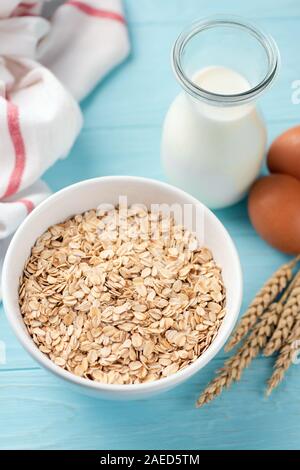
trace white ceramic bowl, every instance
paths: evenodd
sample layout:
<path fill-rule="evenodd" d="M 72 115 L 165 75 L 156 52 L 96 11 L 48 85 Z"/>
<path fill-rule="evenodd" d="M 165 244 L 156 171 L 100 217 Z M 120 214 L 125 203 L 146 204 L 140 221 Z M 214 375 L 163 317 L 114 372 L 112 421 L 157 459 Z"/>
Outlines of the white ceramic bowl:
<path fill-rule="evenodd" d="M 225 228 L 213 213 L 193 197 L 179 189 L 158 181 L 135 177 L 118 176 L 91 179 L 75 184 L 57 192 L 36 208 L 27 218 L 19 228 L 15 234 L 10 245 L 4 262 L 2 283 L 3 291 L 3 301 L 7 317 L 18 339 L 31 356 L 45 368 L 74 386 L 80 391 L 98 397 L 116 399 L 135 399 L 147 397 L 160 392 L 165 391 L 183 382 L 201 369 L 215 356 L 225 343 L 236 322 L 240 308 L 242 293 L 242 276 L 238 254 L 231 238 Z M 103 384 L 78 377 L 54 364 L 47 356 L 40 352 L 29 335 L 23 322 L 18 303 L 18 291 L 19 279 L 25 263 L 36 240 L 49 226 L 63 221 L 70 216 L 96 207 L 101 203 L 107 203 L 118 204 L 119 195 L 126 195 L 128 199 L 128 204 L 137 203 L 142 203 L 148 206 L 152 204 L 178 204 L 182 207 L 186 204 L 190 204 L 198 215 L 202 216 L 200 227 L 198 227 L 198 236 L 204 238 L 203 243 L 212 250 L 215 259 L 222 268 L 223 277 L 227 292 L 227 312 L 216 338 L 210 346 L 195 362 L 184 369 L 166 378 L 144 384 L 122 385 L 113 385 Z M 190 225 L 189 229 L 196 229 Z"/>

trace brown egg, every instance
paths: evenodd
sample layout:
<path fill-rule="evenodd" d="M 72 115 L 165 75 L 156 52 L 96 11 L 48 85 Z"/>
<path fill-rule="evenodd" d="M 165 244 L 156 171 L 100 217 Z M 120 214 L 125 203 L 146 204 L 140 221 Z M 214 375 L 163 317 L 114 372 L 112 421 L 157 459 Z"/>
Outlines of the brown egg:
<path fill-rule="evenodd" d="M 254 227 L 260 236 L 272 246 L 286 253 L 300 254 L 300 181 L 290 175 L 274 174 L 259 179 L 255 182 L 250 191 L 248 202 L 248 208 L 250 219 Z"/>
<path fill-rule="evenodd" d="M 275 139 L 270 148 L 267 157 L 267 164 L 271 173 L 277 173 L 288 174 L 297 178 L 300 180 L 300 126 L 288 129 L 288 130 Z"/>

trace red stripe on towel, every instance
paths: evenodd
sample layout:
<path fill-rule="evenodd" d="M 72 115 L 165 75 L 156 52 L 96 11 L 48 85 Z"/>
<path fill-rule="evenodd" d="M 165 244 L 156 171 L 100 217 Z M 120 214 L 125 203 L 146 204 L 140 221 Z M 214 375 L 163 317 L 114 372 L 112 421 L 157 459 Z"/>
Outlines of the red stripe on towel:
<path fill-rule="evenodd" d="M 34 208 L 34 206 L 33 202 L 27 199 L 21 199 L 17 201 L 15 201 L 22 204 L 26 207 L 28 215 Z"/>
<path fill-rule="evenodd" d="M 96 8 L 77 0 L 70 0 L 65 4 L 68 5 L 73 6 L 77 8 L 81 11 L 86 14 L 94 17 L 111 19 L 117 21 L 118 21 L 124 24 L 126 22 L 124 17 L 120 14 L 115 12 Z"/>
<path fill-rule="evenodd" d="M 10 135 L 14 149 L 15 155 L 15 163 L 14 168 L 11 174 L 7 188 L 2 198 L 8 197 L 16 193 L 20 186 L 25 167 L 26 157 L 25 147 L 23 137 L 22 137 L 19 119 L 19 110 L 17 106 L 11 102 L 7 100 L 7 115 L 8 127 Z"/>
<path fill-rule="evenodd" d="M 38 2 L 30 3 L 21 2 L 20 4 L 16 6 L 16 7 L 11 14 L 11 17 L 15 17 L 32 16 L 38 16 L 37 14 L 32 12 L 31 10 L 33 10 L 38 6 Z"/>
<path fill-rule="evenodd" d="M 38 17 L 39 15 L 29 12 L 23 12 L 25 13 L 20 13 L 15 16 L 22 17 Z"/>
<path fill-rule="evenodd" d="M 37 2 L 32 3 L 28 3 L 22 2 L 17 6 L 22 8 L 25 9 L 29 9 L 33 8 L 37 6 Z"/>

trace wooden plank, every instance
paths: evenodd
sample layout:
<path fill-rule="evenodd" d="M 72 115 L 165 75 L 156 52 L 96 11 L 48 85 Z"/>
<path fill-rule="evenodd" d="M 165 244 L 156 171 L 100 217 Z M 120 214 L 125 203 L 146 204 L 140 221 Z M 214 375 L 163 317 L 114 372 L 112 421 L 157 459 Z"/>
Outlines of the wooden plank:
<path fill-rule="evenodd" d="M 300 17 L 299 4 L 297 0 L 265 0 L 262 2 L 259 0 L 254 0 L 250 2 L 242 2 L 239 0 L 226 0 L 226 2 L 209 2 L 205 0 L 188 0 L 184 1 L 176 0 L 149 0 L 139 0 L 138 5 L 135 0 L 125 0 L 125 10 L 130 24 L 156 24 L 161 23 L 165 24 L 172 23 L 187 23 L 194 19 L 211 15 L 221 14 L 232 15 L 239 15 L 244 16 L 250 19 L 256 19 L 268 21 L 273 18 L 287 19 Z"/>
<path fill-rule="evenodd" d="M 287 379 L 268 401 L 263 396 L 264 384 L 271 371 L 273 359 L 258 358 L 243 377 L 241 383 L 234 386 L 209 406 L 197 411 L 193 406 L 197 395 L 212 377 L 214 370 L 221 366 L 225 356 L 223 351 L 204 369 L 181 387 L 147 401 L 124 403 L 107 402 L 78 395 L 38 366 L 18 344 L 0 308 L 0 340 L 6 343 L 7 363 L 0 366 L 0 448 L 132 449 L 164 449 L 241 449 L 254 448 L 259 449 L 298 448 L 300 436 L 299 412 L 300 382 L 298 366 L 292 366 Z M 282 70 L 276 85 L 265 96 L 260 103 L 267 121 L 270 141 L 285 128 L 299 123 L 299 106 L 291 103 L 291 83 L 300 78 L 298 54 L 300 9 L 298 0 L 253 0 L 249 3 L 238 0 L 230 0 L 220 3 L 201 0 L 125 0 L 132 44 L 132 53 L 130 59 L 110 75 L 83 104 L 85 123 L 83 131 L 68 158 L 59 162 L 47 172 L 46 179 L 54 190 L 85 178 L 111 174 L 131 174 L 163 179 L 159 154 L 161 127 L 166 110 L 179 89 L 173 77 L 170 65 L 170 50 L 177 35 L 185 25 L 198 17 L 221 12 L 240 15 L 259 22 L 277 40 L 282 56 Z M 249 222 L 245 202 L 217 213 L 237 244 L 244 272 L 244 308 L 264 281 L 287 257 L 267 246 L 255 233 Z"/>
<path fill-rule="evenodd" d="M 287 449 L 298 448 L 299 440 L 299 410 L 300 400 L 299 375 L 296 366 L 289 372 L 289 381 L 270 399 L 265 399 L 263 395 L 265 381 L 271 371 L 271 361 L 259 359 L 246 373 L 240 384 L 235 385 L 210 405 L 198 410 L 194 408 L 194 403 L 198 395 L 221 362 L 215 361 L 187 383 L 167 393 L 144 401 L 126 402 L 111 402 L 94 399 L 78 394 L 67 388 L 45 371 L 33 371 L 5 372 L 0 375 L 0 449 L 7 449 L 120 449 L 212 449 L 282 448 Z"/>

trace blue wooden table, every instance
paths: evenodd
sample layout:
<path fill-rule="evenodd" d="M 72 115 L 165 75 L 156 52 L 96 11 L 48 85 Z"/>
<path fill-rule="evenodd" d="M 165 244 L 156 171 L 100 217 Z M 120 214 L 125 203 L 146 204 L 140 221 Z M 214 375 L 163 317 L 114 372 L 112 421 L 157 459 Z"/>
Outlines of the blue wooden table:
<path fill-rule="evenodd" d="M 265 382 L 271 372 L 273 359 L 258 358 L 246 372 L 241 381 L 208 406 L 196 411 L 194 407 L 195 398 L 212 377 L 214 370 L 221 366 L 225 356 L 223 351 L 203 370 L 179 388 L 147 401 L 124 403 L 101 401 L 85 397 L 72 392 L 36 364 L 20 346 L 11 331 L 1 309 L 0 314 L 0 340 L 6 343 L 7 362 L 0 367 L 0 448 L 5 449 L 198 449 L 280 449 L 300 448 L 300 366 L 292 366 L 286 380 L 270 399 L 263 398 Z M 292 81 L 300 79 L 300 0 L 252 0 L 248 2 L 229 0 L 225 2 L 198 0 L 126 0 L 125 4 L 132 44 L 132 54 L 128 61 L 111 74 L 82 105 L 85 118 L 84 128 L 68 159 L 58 162 L 47 174 L 46 179 L 54 191 L 82 179 L 100 175 L 127 174 L 163 179 L 159 154 L 162 121 L 169 104 L 178 90 L 170 68 L 170 51 L 173 41 L 184 25 L 199 17 L 219 13 L 227 13 L 241 15 L 258 23 L 272 34 L 278 43 L 282 57 L 282 70 L 276 85 L 260 102 L 267 120 L 270 140 L 283 130 L 299 122 L 300 105 L 292 105 Z M 262 283 L 287 258 L 268 246 L 255 234 L 248 220 L 245 202 L 217 213 L 235 240 L 241 257 L 245 282 L 244 308 Z"/>

